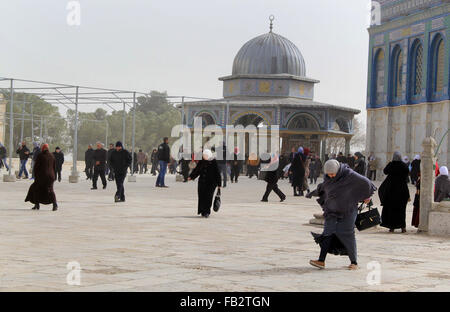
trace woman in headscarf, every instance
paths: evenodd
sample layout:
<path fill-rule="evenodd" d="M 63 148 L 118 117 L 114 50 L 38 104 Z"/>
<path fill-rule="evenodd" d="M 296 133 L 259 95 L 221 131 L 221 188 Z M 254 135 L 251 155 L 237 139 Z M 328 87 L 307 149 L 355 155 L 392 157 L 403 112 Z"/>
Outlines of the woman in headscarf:
<path fill-rule="evenodd" d="M 379 196 L 382 206 L 383 206 L 381 218 L 381 226 L 389 228 L 390 232 L 394 232 L 395 229 L 402 229 L 402 233 L 406 233 L 406 207 L 410 197 L 407 181 L 409 170 L 407 166 L 403 161 L 400 152 L 395 152 L 392 160 L 384 169 L 384 174 L 388 175 L 379 188 Z"/>
<path fill-rule="evenodd" d="M 268 202 L 268 198 L 272 190 L 279 196 L 281 203 L 286 199 L 286 195 L 279 189 L 277 183 L 279 179 L 280 175 L 279 164 L 280 163 L 279 158 L 276 154 L 272 154 L 271 157 L 270 163 L 260 169 L 266 172 L 264 180 L 267 182 L 266 190 L 261 201 L 264 202 Z"/>
<path fill-rule="evenodd" d="M 355 155 L 356 160 L 355 161 L 354 167 L 354 171 L 362 175 L 365 175 L 366 168 L 365 159 L 364 155 L 359 152 L 356 152 Z"/>
<path fill-rule="evenodd" d="M 304 178 L 303 191 L 307 191 L 309 193 L 310 191 L 308 182 L 308 178 L 310 174 L 310 169 L 309 167 L 311 162 L 311 158 L 309 157 L 310 149 L 305 147 L 304 150 L 304 160 L 305 174 Z"/>
<path fill-rule="evenodd" d="M 55 180 L 55 159 L 51 152 L 50 154 L 48 144 L 42 144 L 41 151 L 37 157 L 34 165 L 35 179 L 34 183 L 30 187 L 25 202 L 29 201 L 35 205 L 32 209 L 35 210 L 40 210 L 40 204 L 48 205 L 49 204 L 53 204 L 53 211 L 56 211 L 58 207 L 55 194 L 53 188 L 53 184 Z"/>
<path fill-rule="evenodd" d="M 415 180 L 416 192 L 413 204 L 413 213 L 412 218 L 411 225 L 417 228 L 419 227 L 420 219 L 420 171 L 419 174 L 416 181 Z"/>
<path fill-rule="evenodd" d="M 416 183 L 420 174 L 420 163 L 421 165 L 420 155 L 416 155 L 411 163 L 411 170 L 410 174 L 411 178 L 411 183 L 414 184 Z"/>
<path fill-rule="evenodd" d="M 213 201 L 214 193 L 216 188 L 221 188 L 221 177 L 217 162 L 213 157 L 212 151 L 205 149 L 202 156 L 202 160 L 200 160 L 195 168 L 189 176 L 188 180 L 194 180 L 199 176 L 198 185 L 198 214 L 202 214 L 202 217 L 208 218 L 210 214 Z"/>
<path fill-rule="evenodd" d="M 357 253 L 354 227 L 358 211 L 358 203 L 362 202 L 369 203 L 371 197 L 376 189 L 369 179 L 356 173 L 345 164 L 341 164 L 336 160 L 332 159 L 327 161 L 324 166 L 324 182 L 319 184 L 318 188 L 314 193 L 319 196 L 318 202 L 321 206 L 324 212 L 325 221 L 322 235 L 312 233 L 315 240 L 320 246 L 321 249 L 319 259 L 310 261 L 310 264 L 321 269 L 325 269 L 325 259 L 328 253 L 339 255 L 348 255 L 351 262 L 347 269 L 353 270 L 357 269 Z"/>
<path fill-rule="evenodd" d="M 434 200 L 436 202 L 440 202 L 444 200 L 445 199 L 450 197 L 450 182 L 448 168 L 445 166 L 443 166 L 439 168 L 439 175 L 436 179 L 435 183 Z"/>
<path fill-rule="evenodd" d="M 299 147 L 297 154 L 295 155 L 293 160 L 289 169 L 289 174 L 292 174 L 292 185 L 294 193 L 294 196 L 303 196 L 303 189 L 305 177 L 305 167 L 303 157 L 303 148 Z M 299 191 L 299 193 L 296 192 Z"/>

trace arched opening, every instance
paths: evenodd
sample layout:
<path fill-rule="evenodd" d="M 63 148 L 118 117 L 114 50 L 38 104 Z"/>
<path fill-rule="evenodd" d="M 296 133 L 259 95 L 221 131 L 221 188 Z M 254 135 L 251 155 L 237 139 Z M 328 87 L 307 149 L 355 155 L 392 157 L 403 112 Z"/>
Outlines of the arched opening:
<path fill-rule="evenodd" d="M 403 87 L 403 54 L 401 49 L 398 44 L 393 50 L 391 61 L 390 76 L 390 104 L 396 104 L 401 102 L 402 93 Z"/>
<path fill-rule="evenodd" d="M 385 57 L 383 49 L 378 49 L 375 55 L 373 69 L 372 95 L 372 107 L 383 104 L 385 91 L 384 90 L 385 79 L 384 68 Z"/>
<path fill-rule="evenodd" d="M 204 128 L 210 125 L 215 125 L 216 123 L 215 119 L 214 118 L 210 113 L 206 112 L 202 112 L 198 114 L 197 113 L 196 117 L 201 117 L 202 119 L 202 127 Z"/>
<path fill-rule="evenodd" d="M 422 92 L 423 74 L 423 46 L 420 40 L 418 39 L 414 41 L 411 51 L 410 60 L 410 64 L 409 81 L 410 81 L 408 101 L 410 102 L 415 98 L 420 97 Z"/>
<path fill-rule="evenodd" d="M 337 120 L 336 118 L 335 124 L 333 130 L 342 131 L 340 132 L 350 133 L 350 127 L 348 121 L 342 118 L 338 118 Z"/>
<path fill-rule="evenodd" d="M 320 128 L 318 123 L 313 117 L 308 114 L 301 113 L 293 117 L 289 122 L 287 128 L 290 130 L 303 130 L 310 131 L 319 130 Z"/>
<path fill-rule="evenodd" d="M 268 126 L 263 117 L 257 114 L 251 113 L 247 114 L 240 117 L 234 122 L 234 126 L 243 125 L 241 126 L 246 127 L 249 125 L 253 125 L 256 127 Z"/>
<path fill-rule="evenodd" d="M 443 38 L 441 34 L 437 34 L 434 38 L 431 47 L 431 54 L 429 85 L 429 99 L 435 99 L 439 97 L 443 93 L 444 79 L 444 72 L 445 44 Z"/>

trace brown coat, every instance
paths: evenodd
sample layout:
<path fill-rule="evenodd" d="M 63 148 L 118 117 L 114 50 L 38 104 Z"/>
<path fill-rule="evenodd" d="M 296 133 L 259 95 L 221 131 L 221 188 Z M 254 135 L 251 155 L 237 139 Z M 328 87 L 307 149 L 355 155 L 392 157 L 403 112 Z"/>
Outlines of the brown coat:
<path fill-rule="evenodd" d="M 47 204 L 56 203 L 56 198 L 55 194 L 53 190 L 53 184 L 55 180 L 55 159 L 53 155 L 47 150 L 43 152 L 39 153 L 39 154 L 34 165 L 35 177 L 34 183 L 30 186 L 25 202 L 29 201 L 34 204 L 38 203 Z"/>

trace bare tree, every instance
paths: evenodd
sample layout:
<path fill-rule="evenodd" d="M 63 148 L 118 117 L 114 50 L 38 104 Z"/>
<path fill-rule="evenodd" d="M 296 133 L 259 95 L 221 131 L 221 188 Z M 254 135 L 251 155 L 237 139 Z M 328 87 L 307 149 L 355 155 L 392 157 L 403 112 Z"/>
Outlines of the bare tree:
<path fill-rule="evenodd" d="M 350 149 L 354 152 L 359 151 L 363 151 L 365 147 L 366 135 L 365 126 L 359 118 L 354 118 L 353 123 L 353 136 L 350 142 Z M 331 137 L 326 140 L 326 153 L 329 155 L 333 154 L 337 154 L 340 152 L 345 153 L 345 138 Z M 340 130 L 337 124 L 335 130 Z"/>

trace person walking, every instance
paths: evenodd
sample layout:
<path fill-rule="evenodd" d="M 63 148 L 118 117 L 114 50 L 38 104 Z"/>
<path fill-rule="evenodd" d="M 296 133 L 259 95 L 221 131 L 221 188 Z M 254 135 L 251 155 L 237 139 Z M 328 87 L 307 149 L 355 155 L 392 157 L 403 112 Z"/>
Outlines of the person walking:
<path fill-rule="evenodd" d="M 93 175 L 93 171 L 94 163 L 93 157 L 94 151 L 91 144 L 90 145 L 89 143 L 88 148 L 85 153 L 85 172 L 87 177 L 86 180 L 92 179 Z"/>
<path fill-rule="evenodd" d="M 304 151 L 302 147 L 299 147 L 298 151 L 293 160 L 289 169 L 289 174 L 292 175 L 292 182 L 291 184 L 293 188 L 294 196 L 303 196 L 303 188 L 305 176 L 305 167 L 303 159 L 303 153 Z"/>
<path fill-rule="evenodd" d="M 266 172 L 264 179 L 267 183 L 266 190 L 261 201 L 264 202 L 268 202 L 268 197 L 273 190 L 279 197 L 281 202 L 285 201 L 286 196 L 279 188 L 277 184 L 280 176 L 279 163 L 279 157 L 274 153 L 271 157 L 270 163 L 264 166 L 264 167 L 260 169 Z"/>
<path fill-rule="evenodd" d="M 147 174 L 148 170 L 148 156 L 149 156 L 147 152 L 145 152 L 145 154 L 143 166 L 144 170 L 144 174 Z"/>
<path fill-rule="evenodd" d="M 168 144 L 168 138 L 166 137 L 163 139 L 163 143 L 159 145 L 158 149 L 157 156 L 159 163 L 160 170 L 157 179 L 156 183 L 156 187 L 159 187 L 165 188 L 169 187 L 165 185 L 165 177 L 167 169 L 168 164 L 170 161 L 170 148 Z"/>
<path fill-rule="evenodd" d="M 303 191 L 310 192 L 308 181 L 308 179 L 310 172 L 309 165 L 310 167 L 311 159 L 309 155 L 310 151 L 310 149 L 308 148 L 304 148 L 303 158 L 305 170 L 304 182 L 303 187 Z"/>
<path fill-rule="evenodd" d="M 247 170 L 248 176 L 250 179 L 255 175 L 257 178 L 258 176 L 258 169 L 260 162 L 260 161 L 256 153 L 251 153 L 249 156 L 247 163 Z"/>
<path fill-rule="evenodd" d="M 411 179 L 411 183 L 414 184 L 417 182 L 418 178 L 420 175 L 420 168 L 421 162 L 420 155 L 415 155 L 415 156 L 412 162 L 411 163 L 411 169 L 410 173 Z"/>
<path fill-rule="evenodd" d="M 381 226 L 388 228 L 390 232 L 394 232 L 395 229 L 401 229 L 404 234 L 406 231 L 406 207 L 410 197 L 407 181 L 409 170 L 407 166 L 403 161 L 400 152 L 395 152 L 392 161 L 385 167 L 383 172 L 387 176 L 381 185 L 378 192 L 381 203 L 383 207 L 381 217 Z"/>
<path fill-rule="evenodd" d="M 420 173 L 419 171 L 419 175 L 415 181 L 416 192 L 413 204 L 413 213 L 412 218 L 411 225 L 417 228 L 419 227 L 420 219 Z"/>
<path fill-rule="evenodd" d="M 31 155 L 31 173 L 32 177 L 29 179 L 34 179 L 34 165 L 37 158 L 41 150 L 40 146 L 38 142 L 34 142 L 33 145 L 33 149 L 30 155 Z"/>
<path fill-rule="evenodd" d="M 145 157 L 145 153 L 141 150 L 143 149 L 139 149 L 139 151 L 137 155 L 137 161 L 139 169 L 139 174 L 143 174 L 144 168 Z"/>
<path fill-rule="evenodd" d="M 434 199 L 435 202 L 441 202 L 446 199 L 450 198 L 450 182 L 448 168 L 445 166 L 443 166 L 439 168 L 439 176 L 437 177 L 435 182 Z"/>
<path fill-rule="evenodd" d="M 238 147 L 235 147 L 231 162 L 231 175 L 230 177 L 231 183 L 238 183 L 238 179 L 242 168 L 242 162 L 243 162 L 241 153 L 240 152 Z"/>
<path fill-rule="evenodd" d="M 225 188 L 227 185 L 228 176 L 227 178 L 228 171 L 228 164 L 229 156 L 225 142 L 223 142 L 222 146 L 219 146 L 216 151 L 218 168 L 222 176 L 222 186 Z"/>
<path fill-rule="evenodd" d="M 61 178 L 62 166 L 64 162 L 64 155 L 60 148 L 56 146 L 55 151 L 54 153 L 53 151 L 53 155 L 55 159 L 55 179 L 59 180 L 57 181 L 60 182 L 61 182 Z"/>
<path fill-rule="evenodd" d="M 366 169 L 365 157 L 359 152 L 356 152 L 355 154 L 355 158 L 354 171 L 362 175 L 365 175 Z"/>
<path fill-rule="evenodd" d="M 376 180 L 376 173 L 378 165 L 378 159 L 374 156 L 376 155 L 371 154 L 368 159 L 368 176 L 369 180 L 377 181 Z"/>
<path fill-rule="evenodd" d="M 110 163 L 110 160 L 112 152 L 115 150 L 114 146 L 115 145 L 111 143 L 110 142 L 109 147 L 107 154 L 107 158 L 108 176 L 108 181 L 114 181 L 114 171 Z"/>
<path fill-rule="evenodd" d="M 315 240 L 320 246 L 321 250 L 318 260 L 311 260 L 310 265 L 324 270 L 326 257 L 328 253 L 333 253 L 341 255 L 348 255 L 351 263 L 348 267 L 349 271 L 358 269 L 356 240 L 355 235 L 355 223 L 358 212 L 358 203 L 363 202 L 368 203 L 376 188 L 369 179 L 364 176 L 357 173 L 349 168 L 347 164 L 341 164 L 336 160 L 330 160 L 325 163 L 324 168 L 325 174 L 323 183 L 319 184 L 317 191 L 319 197 L 318 201 L 324 212 L 324 229 L 322 235 L 312 233 Z M 336 246 L 340 246 L 338 254 L 336 252 Z"/>
<path fill-rule="evenodd" d="M 156 176 L 156 172 L 158 164 L 157 151 L 158 150 L 154 149 L 153 150 L 150 157 L 151 163 L 152 164 L 151 169 L 151 174 L 154 176 Z"/>
<path fill-rule="evenodd" d="M 25 201 L 34 204 L 33 210 L 40 210 L 40 203 L 45 205 L 52 204 L 53 206 L 53 211 L 57 211 L 58 207 L 55 194 L 53 188 L 53 184 L 55 180 L 55 159 L 51 152 L 50 154 L 48 144 L 43 144 L 40 152 L 36 159 L 35 166 L 35 179 L 33 183 L 30 187 L 27 195 Z"/>
<path fill-rule="evenodd" d="M 19 156 L 20 163 L 20 167 L 19 172 L 18 179 L 20 179 L 22 175 L 22 172 L 25 176 L 25 179 L 28 179 L 29 175 L 26 166 L 27 162 L 30 155 L 30 150 L 27 148 L 26 143 L 27 142 L 23 141 L 16 152 Z"/>
<path fill-rule="evenodd" d="M 103 185 L 103 189 L 106 189 L 107 185 L 106 177 L 105 176 L 107 157 L 107 151 L 103 148 L 103 144 L 97 141 L 96 146 L 97 147 L 93 154 L 94 168 L 94 172 L 92 181 L 93 183 L 91 190 L 95 190 L 97 189 L 97 185 L 98 177 L 100 176 Z"/>
<path fill-rule="evenodd" d="M 188 179 L 189 181 L 194 180 L 198 177 L 198 214 L 205 218 L 208 218 L 211 212 L 211 207 L 213 203 L 213 199 L 215 190 L 217 187 L 220 191 L 221 185 L 221 177 L 217 163 L 217 161 L 213 158 L 213 154 L 208 148 L 203 151 L 202 159 L 197 164 L 197 165 L 190 175 Z"/>
<path fill-rule="evenodd" d="M 315 159 L 314 168 L 314 177 L 313 175 L 314 184 L 317 184 L 317 180 L 320 175 L 321 175 L 322 169 L 322 162 L 318 155 L 317 157 L 316 155 Z"/>
<path fill-rule="evenodd" d="M 125 202 L 125 191 L 123 186 L 125 178 L 127 174 L 127 170 L 131 163 L 132 162 L 130 153 L 125 149 L 124 150 L 123 145 L 119 140 L 115 145 L 115 150 L 111 154 L 109 161 L 114 171 L 117 190 L 114 197 L 115 202 Z"/>
<path fill-rule="evenodd" d="M 5 167 L 8 172 L 9 170 L 9 168 L 7 164 L 7 151 L 4 145 L 0 142 L 0 160 L 3 164 Z"/>

